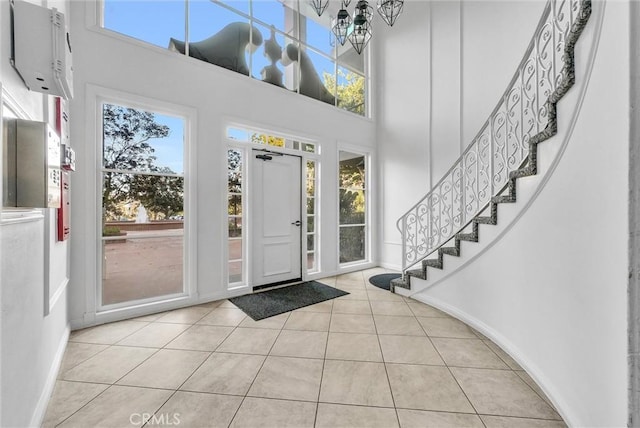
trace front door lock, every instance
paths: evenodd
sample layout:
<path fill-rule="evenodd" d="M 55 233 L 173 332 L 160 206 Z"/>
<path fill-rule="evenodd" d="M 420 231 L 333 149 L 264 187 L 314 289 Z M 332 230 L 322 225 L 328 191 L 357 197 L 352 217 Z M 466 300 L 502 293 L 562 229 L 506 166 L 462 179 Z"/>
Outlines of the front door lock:
<path fill-rule="evenodd" d="M 300 225 L 301 227 L 301 222 L 302 221 L 298 220 L 292 223 L 291 224 L 299 227 Z"/>

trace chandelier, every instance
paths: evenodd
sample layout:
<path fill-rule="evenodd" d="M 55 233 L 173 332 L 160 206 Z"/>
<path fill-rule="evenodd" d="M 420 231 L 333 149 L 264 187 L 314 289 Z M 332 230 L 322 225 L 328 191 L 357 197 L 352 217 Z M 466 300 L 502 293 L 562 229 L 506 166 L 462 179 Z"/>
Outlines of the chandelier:
<path fill-rule="evenodd" d="M 331 28 L 338 42 L 343 46 L 348 39 L 356 51 L 360 55 L 371 38 L 372 34 L 373 9 L 366 0 L 358 0 L 352 15 L 346 9 L 352 0 L 342 0 L 340 9 L 335 18 L 332 19 Z M 403 8 L 404 0 L 377 0 L 377 10 L 382 18 L 389 26 L 393 26 Z M 329 6 L 329 0 L 310 0 L 310 4 L 320 17 Z"/>

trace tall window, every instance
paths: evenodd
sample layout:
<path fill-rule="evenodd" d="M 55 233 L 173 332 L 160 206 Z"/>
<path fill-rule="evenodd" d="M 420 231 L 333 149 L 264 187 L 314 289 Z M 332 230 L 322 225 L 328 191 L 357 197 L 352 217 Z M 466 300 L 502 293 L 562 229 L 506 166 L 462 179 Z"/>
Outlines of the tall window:
<path fill-rule="evenodd" d="M 243 152 L 236 149 L 231 149 L 227 151 L 228 175 L 228 191 L 227 195 L 228 203 L 228 285 L 244 283 L 244 272 L 243 231 L 242 227 L 243 223 Z"/>
<path fill-rule="evenodd" d="M 312 160 L 307 160 L 306 165 L 306 202 L 307 224 L 306 240 L 307 244 L 306 252 L 307 270 L 309 272 L 317 271 L 319 267 L 318 264 L 318 254 L 317 247 L 318 236 L 317 211 L 317 193 L 316 189 L 318 185 L 316 167 L 316 161 Z"/>
<path fill-rule="evenodd" d="M 306 0 L 171 0 L 159 2 L 148 2 L 136 0 L 104 0 L 103 17 L 104 28 L 124 34 L 263 81 L 363 116 L 367 114 L 366 107 L 367 76 L 364 55 L 358 55 L 349 43 L 342 46 L 335 39 L 331 30 L 331 13 L 326 13 L 320 18 Z"/>
<path fill-rule="evenodd" d="M 364 155 L 344 151 L 340 151 L 339 156 L 339 259 L 341 264 L 367 261 L 367 206 L 366 183 L 366 159 Z"/>
<path fill-rule="evenodd" d="M 184 292 L 183 276 L 184 254 L 184 170 L 183 166 L 184 119 L 119 105 L 104 103 L 102 107 L 103 138 L 102 143 L 102 200 L 101 204 L 102 218 L 102 292 L 101 297 L 102 307 L 132 301 L 152 299 Z"/>

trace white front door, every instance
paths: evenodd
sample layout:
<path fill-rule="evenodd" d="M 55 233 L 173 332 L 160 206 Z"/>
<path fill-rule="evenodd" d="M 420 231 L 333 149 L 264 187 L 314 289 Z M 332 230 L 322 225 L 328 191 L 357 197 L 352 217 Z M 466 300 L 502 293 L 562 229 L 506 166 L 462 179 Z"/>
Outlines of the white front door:
<path fill-rule="evenodd" d="M 252 287 L 301 279 L 301 158 L 297 156 L 283 155 L 256 150 L 252 150 L 251 216 L 252 220 L 251 235 Z"/>

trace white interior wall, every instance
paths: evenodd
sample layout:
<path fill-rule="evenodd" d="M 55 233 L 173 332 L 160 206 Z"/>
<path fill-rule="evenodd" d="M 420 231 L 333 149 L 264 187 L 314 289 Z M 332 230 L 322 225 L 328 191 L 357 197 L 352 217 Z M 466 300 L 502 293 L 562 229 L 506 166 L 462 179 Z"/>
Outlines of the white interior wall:
<path fill-rule="evenodd" d="M 431 81 L 430 44 L 430 26 L 423 23 L 430 21 L 430 2 L 407 2 L 403 13 L 394 27 L 376 26 L 376 34 L 372 39 L 378 58 L 375 78 L 384 84 L 376 85 L 376 127 L 379 161 L 379 211 L 381 232 L 380 259 L 386 266 L 395 267 L 399 264 L 401 246 L 395 222 L 402 212 L 409 207 L 417 196 L 417 191 L 430 187 L 430 171 L 428 167 L 430 157 L 429 122 Z"/>
<path fill-rule="evenodd" d="M 544 8 L 545 1 L 506 2 L 502 1 L 457 1 L 406 2 L 403 14 L 392 29 L 376 27 L 382 37 L 375 39 L 381 60 L 377 65 L 380 78 L 386 84 L 379 86 L 376 100 L 380 114 L 377 119 L 378 151 L 380 155 L 381 193 L 380 213 L 382 242 L 380 252 L 380 263 L 390 268 L 401 269 L 401 239 L 395 225 L 398 218 L 413 206 L 447 171 L 480 129 L 503 94 L 524 54 Z"/>
<path fill-rule="evenodd" d="M 198 117 L 193 144 L 197 151 L 196 177 L 197 221 L 195 225 L 197 244 L 197 270 L 195 280 L 199 300 L 229 297 L 224 276 L 225 260 L 224 228 L 226 176 L 226 147 L 223 141 L 225 123 L 231 121 L 287 133 L 314 140 L 321 146 L 321 198 L 320 227 L 321 275 L 331 275 L 338 270 L 337 152 L 342 147 L 359 148 L 375 155 L 375 128 L 371 119 L 363 118 L 317 101 L 209 64 L 98 29 L 94 24 L 96 2 L 72 2 L 72 19 L 75 33 L 74 72 L 76 95 L 72 108 L 71 137 L 84 145 L 77 147 L 79 170 L 72 178 L 74 198 L 82 200 L 82 206 L 75 204 L 72 213 L 74 229 L 81 231 L 73 235 L 71 320 L 76 327 L 94 322 L 96 277 L 95 266 L 97 255 L 96 236 L 96 149 L 98 145 L 94 131 L 96 124 L 94 88 L 103 87 L 142 97 L 193 109 Z"/>
<path fill-rule="evenodd" d="M 40 424 L 45 412 L 49 395 L 52 391 L 68 334 L 67 301 L 66 287 L 68 271 L 68 244 L 55 242 L 55 211 L 52 209 L 32 212 L 17 219 L 15 214 L 3 212 L 0 227 L 0 306 L 0 376 L 2 380 L 0 388 L 0 426 L 35 426 Z M 9 2 L 0 2 L 0 81 L 6 96 L 24 118 L 49 122 L 54 128 L 53 109 L 53 98 L 37 93 L 28 91 L 9 63 L 10 47 Z M 56 8 L 63 12 L 67 11 L 65 1 L 34 3 Z M 57 290 L 57 299 L 52 302 L 51 297 Z"/>
<path fill-rule="evenodd" d="M 626 366 L 626 239 L 627 223 L 628 63 L 625 57 L 629 43 L 628 3 L 608 2 L 603 36 L 585 101 L 574 134 L 558 167 L 541 194 L 526 213 L 504 237 L 480 258 L 417 297 L 446 309 L 490 334 L 523 363 L 550 395 L 569 424 L 577 426 L 626 426 L 627 381 Z M 413 155 L 404 157 L 397 169 L 413 171 L 432 169 L 455 151 L 455 147 L 444 147 L 434 140 L 449 135 L 452 142 L 461 134 L 465 145 L 472 139 L 501 96 L 522 56 L 544 7 L 544 2 L 486 2 L 464 1 L 458 17 L 449 6 L 450 27 L 443 22 L 431 27 L 432 51 L 441 43 L 435 39 L 456 41 L 456 34 L 440 35 L 461 28 L 460 49 L 454 45 L 450 50 L 452 67 L 460 54 L 459 129 L 436 120 L 441 98 L 450 95 L 432 89 L 440 85 L 437 71 L 431 73 L 431 110 L 407 113 L 429 119 L 431 141 L 419 147 Z M 408 182 L 406 174 L 386 174 L 382 207 L 384 246 L 380 260 L 390 267 L 400 263 L 399 245 L 388 245 L 396 239 L 395 219 L 429 189 L 420 182 Z M 386 63 L 392 64 L 404 55 L 409 55 L 409 39 L 399 25 L 395 52 L 388 51 Z M 380 138 L 380 152 L 410 150 L 404 141 Z M 394 124 L 382 116 L 379 135 L 391 134 Z M 394 91 L 384 90 L 380 99 L 393 104 Z M 439 3 L 431 2 L 432 21 L 438 13 Z M 447 100 L 443 107 L 453 115 L 453 100 Z M 450 86 L 457 72 L 453 70 L 443 83 Z M 383 171 L 391 160 L 382 155 L 380 159 Z M 394 191 L 394 206 L 386 202 Z M 437 52 L 432 53 L 434 71 Z M 403 101 L 396 96 L 396 106 Z M 395 206 L 399 199 L 403 209 Z"/>

